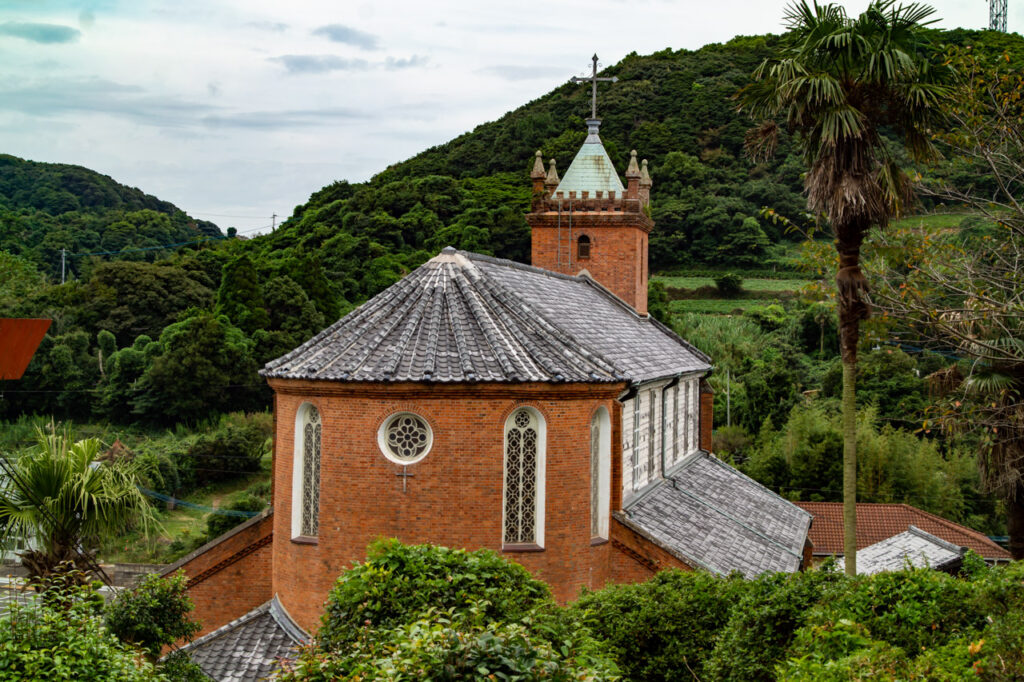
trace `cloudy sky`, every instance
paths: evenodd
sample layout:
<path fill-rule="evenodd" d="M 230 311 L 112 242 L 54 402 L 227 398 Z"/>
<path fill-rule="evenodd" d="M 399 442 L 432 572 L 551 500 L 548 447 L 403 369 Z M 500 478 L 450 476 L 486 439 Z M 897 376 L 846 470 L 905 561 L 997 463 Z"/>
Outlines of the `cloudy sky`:
<path fill-rule="evenodd" d="M 389 165 L 495 118 L 587 70 L 594 51 L 609 65 L 633 51 L 645 54 L 668 47 L 693 49 L 737 35 L 780 31 L 784 0 L 558 0 L 542 2 L 491 0 L 175 0 L 0 0 L 0 151 L 32 160 L 81 164 L 174 203 L 192 215 L 253 233 L 288 215 L 314 191 L 336 179 L 364 180 Z M 985 0 L 934 0 L 943 27 L 982 28 L 989 23 Z M 1010 1 L 1009 30 L 1024 32 L 1024 5 Z M 842 3 L 854 14 L 867 6 L 864 1 Z"/>

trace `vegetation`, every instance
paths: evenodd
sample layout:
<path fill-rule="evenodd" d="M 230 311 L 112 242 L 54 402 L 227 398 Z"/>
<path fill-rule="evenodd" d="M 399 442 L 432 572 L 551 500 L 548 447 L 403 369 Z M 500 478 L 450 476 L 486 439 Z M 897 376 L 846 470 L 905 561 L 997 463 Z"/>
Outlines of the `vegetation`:
<path fill-rule="evenodd" d="M 145 652 L 151 661 L 156 661 L 164 648 L 170 646 L 183 639 L 189 640 L 201 630 L 200 624 L 190 619 L 189 615 L 195 606 L 186 591 L 187 578 L 182 570 L 174 576 L 166 579 L 153 574 L 148 574 L 138 586 L 122 593 L 105 608 L 104 619 L 109 630 L 123 642 L 130 644 Z"/>
<path fill-rule="evenodd" d="M 139 656 L 136 650 L 118 640 L 105 624 L 94 599 L 80 591 L 86 588 L 76 588 L 60 593 L 59 598 L 36 599 L 26 604 L 12 603 L 0 613 L 0 680 L 73 680 L 85 682 L 150 682 L 164 679 L 151 663 Z"/>
<path fill-rule="evenodd" d="M 471 552 L 428 546 L 406 546 L 392 539 L 370 547 L 367 560 L 342 573 L 331 593 L 315 645 L 305 648 L 294 663 L 286 664 L 281 680 L 389 679 L 394 680 L 447 679 L 498 679 L 530 682 L 544 680 L 617 680 L 617 670 L 585 628 L 561 617 L 561 610 L 553 604 L 546 585 L 532 578 L 526 570 L 486 550 Z"/>

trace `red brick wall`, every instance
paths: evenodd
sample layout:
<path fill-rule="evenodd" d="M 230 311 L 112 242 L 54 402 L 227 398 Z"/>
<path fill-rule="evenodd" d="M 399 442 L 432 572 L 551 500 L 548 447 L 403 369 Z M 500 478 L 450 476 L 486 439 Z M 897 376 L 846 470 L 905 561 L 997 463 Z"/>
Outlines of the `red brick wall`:
<path fill-rule="evenodd" d="M 582 586 L 597 588 L 612 580 L 611 543 L 591 545 L 589 427 L 592 414 L 600 406 L 606 407 L 616 425 L 620 407 L 614 399 L 625 385 L 480 384 L 476 385 L 356 384 L 270 380 L 276 392 L 277 428 L 275 439 L 275 538 L 273 553 L 273 589 L 302 628 L 316 629 L 331 584 L 352 561 L 364 558 L 367 544 L 380 537 L 395 537 L 407 543 L 429 543 L 474 549 L 488 547 L 519 563 L 550 585 L 560 602 L 574 598 Z M 546 420 L 546 506 L 544 550 L 534 552 L 502 551 L 502 511 L 504 423 L 517 406 L 533 406 Z M 318 543 L 306 544 L 291 541 L 293 432 L 297 410 L 308 401 L 319 409 L 322 421 L 321 488 Z M 408 467 L 407 490 L 403 493 L 400 466 L 383 457 L 376 442 L 379 425 L 389 416 L 402 409 L 414 412 L 430 422 L 435 442 L 425 459 Z M 612 481 L 620 480 L 614 470 L 621 459 L 621 438 L 612 433 Z"/>
<path fill-rule="evenodd" d="M 656 572 L 669 568 L 676 568 L 684 570 L 692 570 L 692 568 L 649 540 L 625 525 L 614 517 L 611 522 L 611 541 L 613 552 L 611 578 L 615 583 L 631 583 L 642 582 L 652 577 Z"/>
<path fill-rule="evenodd" d="M 712 449 L 713 413 L 714 402 L 714 393 L 705 379 L 700 380 L 700 408 L 699 447 L 711 453 Z"/>
<path fill-rule="evenodd" d="M 273 513 L 254 519 L 202 547 L 166 569 L 164 576 L 182 569 L 189 578 L 188 592 L 195 604 L 194 618 L 202 624 L 202 630 L 197 636 L 205 634 L 241 616 L 272 598 L 271 564 L 274 517 Z"/>
<path fill-rule="evenodd" d="M 558 212 L 545 211 L 526 215 L 532 231 L 531 262 L 534 266 L 574 276 L 585 268 L 594 279 L 643 314 L 647 314 L 648 249 L 648 234 L 654 223 L 643 213 L 611 212 L 573 212 L 572 229 L 570 234 L 567 213 L 563 211 L 560 229 Z M 591 238 L 590 258 L 577 259 L 577 240 L 582 234 Z"/>

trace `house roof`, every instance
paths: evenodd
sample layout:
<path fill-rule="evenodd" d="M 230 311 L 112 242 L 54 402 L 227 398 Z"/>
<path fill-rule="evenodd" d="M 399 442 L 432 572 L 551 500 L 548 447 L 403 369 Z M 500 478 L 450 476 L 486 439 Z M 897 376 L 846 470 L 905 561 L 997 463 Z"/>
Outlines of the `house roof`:
<path fill-rule="evenodd" d="M 295 649 L 309 641 L 309 635 L 296 625 L 276 597 L 235 620 L 181 648 L 202 669 L 205 674 L 217 682 L 245 682 L 269 678 L 274 671 L 278 660 L 294 656 Z"/>
<path fill-rule="evenodd" d="M 585 275 L 574 277 L 447 247 L 442 253 L 285 356 L 269 362 L 260 373 L 267 377 L 347 381 L 484 382 L 638 382 L 688 372 L 709 371 L 710 359 L 648 316 L 643 316 Z"/>
<path fill-rule="evenodd" d="M 907 530 L 857 551 L 857 574 L 867 575 L 888 571 L 897 571 L 905 569 L 908 565 L 919 568 L 932 568 L 938 570 L 955 570 L 962 562 L 964 549 L 911 525 Z M 840 559 L 837 563 L 837 569 L 842 571 L 844 560 Z"/>
<path fill-rule="evenodd" d="M 1007 561 L 1012 558 L 1009 552 L 979 532 L 906 504 L 874 503 L 858 503 L 856 541 L 858 550 L 903 532 L 912 525 L 957 546 L 967 547 L 985 559 Z M 843 533 L 842 502 L 795 502 L 799 506 L 814 515 L 814 520 L 809 534 L 814 545 L 814 555 L 843 555 Z"/>
<path fill-rule="evenodd" d="M 706 452 L 697 452 L 667 472 L 666 477 L 633 500 L 617 518 L 688 564 L 722 575 L 738 571 L 749 579 L 767 571 L 793 572 L 800 568 L 811 515 Z"/>
<path fill-rule="evenodd" d="M 569 198 L 569 191 L 575 191 L 582 199 L 582 191 L 588 191 L 592 197 L 596 191 L 622 193 L 624 188 L 611 160 L 598 135 L 599 121 L 592 119 L 588 121 L 588 135 L 554 192 L 563 192 L 565 198 Z"/>

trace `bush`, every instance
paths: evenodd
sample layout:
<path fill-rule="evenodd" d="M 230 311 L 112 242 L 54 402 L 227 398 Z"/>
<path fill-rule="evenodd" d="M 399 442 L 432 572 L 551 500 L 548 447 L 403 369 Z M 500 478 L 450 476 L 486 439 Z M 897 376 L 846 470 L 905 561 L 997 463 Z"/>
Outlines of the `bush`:
<path fill-rule="evenodd" d="M 597 592 L 586 593 L 569 608 L 570 614 L 593 632 L 594 636 L 609 647 L 609 652 L 629 680 L 677 680 L 691 675 L 698 679 L 705 679 L 704 665 L 712 650 L 719 630 L 727 621 L 731 610 L 750 585 L 738 576 L 722 579 L 702 571 L 694 572 L 664 571 L 642 584 L 614 585 Z"/>
<path fill-rule="evenodd" d="M 370 545 L 366 562 L 357 564 L 339 577 L 328 598 L 318 637 L 320 648 L 327 650 L 338 650 L 354 641 L 367 630 L 393 628 L 414 621 L 430 608 L 454 611 L 457 615 L 477 604 L 484 622 L 500 621 L 513 622 L 523 619 L 533 608 L 551 601 L 547 585 L 536 580 L 521 566 L 508 562 L 490 550 L 470 552 L 426 545 L 405 545 L 393 539 Z"/>
<path fill-rule="evenodd" d="M 136 651 L 121 643 L 106 626 L 92 598 L 85 590 L 68 590 L 61 599 L 37 599 L 27 604 L 9 603 L 0 617 L 0 680 L 74 680 L 78 682 L 147 682 L 159 678 L 152 664 L 138 656 Z"/>
<path fill-rule="evenodd" d="M 583 647 L 555 646 L 522 623 L 486 623 L 487 603 L 469 604 L 461 611 L 429 612 L 420 620 L 388 630 L 364 630 L 363 637 L 336 654 L 312 647 L 305 648 L 295 663 L 285 665 L 285 671 L 277 679 L 283 682 L 313 681 L 322 682 L 341 679 L 366 680 L 502 680 L 528 682 L 569 682 L 579 680 L 601 681 L 618 679 L 616 667 L 597 652 L 597 644 L 591 641 Z"/>
<path fill-rule="evenodd" d="M 155 661 L 163 648 L 181 639 L 189 639 L 201 629 L 200 624 L 190 619 L 189 615 L 195 606 L 186 592 L 187 577 L 182 570 L 170 578 L 162 578 L 155 574 L 148 574 L 137 587 L 122 593 L 105 607 L 105 619 L 107 627 L 122 641 L 133 644 L 143 650 Z"/>
<path fill-rule="evenodd" d="M 212 512 L 207 518 L 207 538 L 211 540 L 218 537 L 248 519 L 242 516 L 223 514 Z M 228 504 L 223 510 L 229 511 L 250 512 L 260 512 L 267 506 L 262 499 L 251 494 L 247 494 L 243 497 Z"/>
<path fill-rule="evenodd" d="M 742 286 L 743 280 L 740 275 L 732 272 L 728 272 L 714 276 L 715 285 L 722 297 L 727 298 L 732 298 L 741 294 L 743 290 Z"/>
<path fill-rule="evenodd" d="M 170 682 L 211 682 L 209 677 L 204 673 L 199 665 L 192 661 L 186 653 L 179 651 L 174 651 L 161 661 L 158 665 L 159 672 Z"/>
<path fill-rule="evenodd" d="M 719 634 L 715 648 L 706 667 L 709 679 L 740 682 L 775 679 L 774 666 L 784 658 L 795 632 L 805 621 L 808 609 L 824 597 L 832 593 L 834 588 L 845 583 L 845 577 L 827 567 L 823 570 L 810 571 L 791 575 L 776 573 L 763 575 L 751 582 L 749 588 L 733 609 L 726 625 Z"/>
<path fill-rule="evenodd" d="M 251 417 L 240 417 L 227 420 L 215 431 L 199 436 L 190 447 L 185 459 L 194 471 L 197 485 L 230 479 L 246 473 L 260 471 L 262 458 L 267 453 L 267 435 L 265 426 L 255 415 Z"/>

